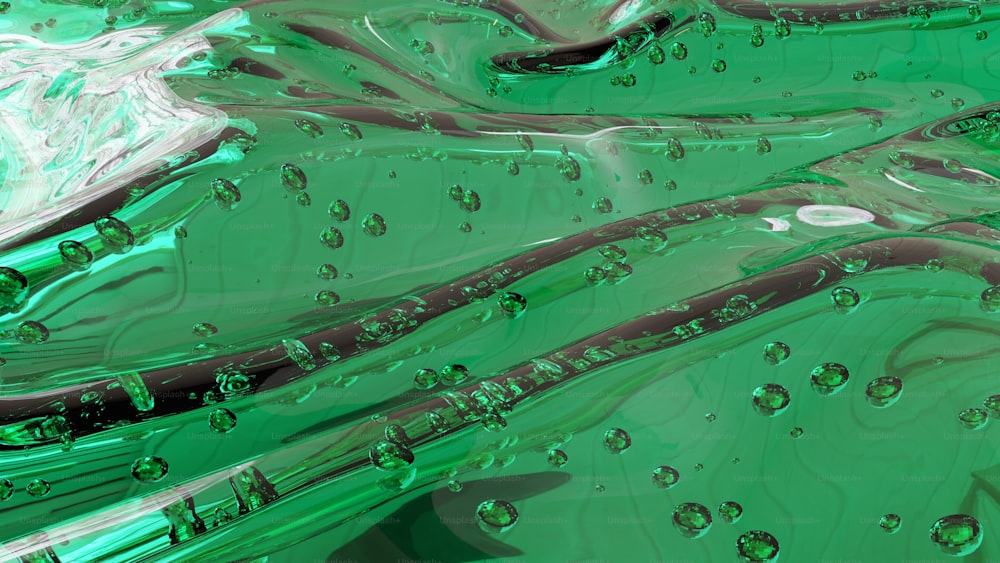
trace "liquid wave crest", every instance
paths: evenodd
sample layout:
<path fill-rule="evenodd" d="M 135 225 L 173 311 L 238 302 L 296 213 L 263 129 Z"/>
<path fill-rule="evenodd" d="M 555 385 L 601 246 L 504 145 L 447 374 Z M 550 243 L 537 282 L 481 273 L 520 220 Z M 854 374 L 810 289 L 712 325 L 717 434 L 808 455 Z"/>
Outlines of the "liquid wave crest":
<path fill-rule="evenodd" d="M 995 322 L 1000 311 L 1000 46 L 1000 7 L 991 2 L 819 3 L 459 0 L 373 3 L 257 0 L 246 2 L 0 1 L 0 508 L 3 561 L 639 561 L 991 560 L 1000 557 L 1000 439 L 989 419 L 1000 416 Z"/>

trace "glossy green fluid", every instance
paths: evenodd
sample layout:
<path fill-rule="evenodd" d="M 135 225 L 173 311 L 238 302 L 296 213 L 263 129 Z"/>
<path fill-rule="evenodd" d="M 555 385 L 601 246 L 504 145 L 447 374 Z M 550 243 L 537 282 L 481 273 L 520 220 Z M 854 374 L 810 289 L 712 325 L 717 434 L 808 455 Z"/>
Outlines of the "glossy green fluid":
<path fill-rule="evenodd" d="M 608 560 L 877 561 L 1000 558 L 998 468 L 996 353 L 998 204 L 997 13 L 994 5 L 881 4 L 742 7 L 690 2 L 257 2 L 0 2 L 0 30 L 35 39 L 5 43 L 0 81 L 26 75 L 0 88 L 0 225 L 5 246 L 0 271 L 0 445 L 0 512 L 5 550 L 23 561 L 377 561 Z M 218 110 L 218 125 L 171 145 L 179 127 L 209 120 L 192 108 Z"/>

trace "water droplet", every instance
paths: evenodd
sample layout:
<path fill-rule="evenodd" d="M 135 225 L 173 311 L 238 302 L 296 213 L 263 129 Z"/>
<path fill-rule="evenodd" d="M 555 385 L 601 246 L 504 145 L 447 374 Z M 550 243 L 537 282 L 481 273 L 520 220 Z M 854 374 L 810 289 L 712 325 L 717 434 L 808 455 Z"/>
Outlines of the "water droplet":
<path fill-rule="evenodd" d="M 462 222 L 459 226 L 459 230 L 464 233 L 467 233 L 471 232 L 472 228 L 471 224 L 467 222 Z"/>
<path fill-rule="evenodd" d="M 859 82 L 863 81 L 867 78 L 867 74 L 863 71 L 859 70 L 853 73 L 852 77 L 854 81 L 858 81 Z"/>
<path fill-rule="evenodd" d="M 741 519 L 743 512 L 742 506 L 738 503 L 734 501 L 725 501 L 720 504 L 718 511 L 720 518 L 723 522 L 730 524 L 738 522 Z"/>
<path fill-rule="evenodd" d="M 616 262 L 611 262 L 604 265 L 603 268 L 606 274 L 606 282 L 610 285 L 617 285 L 625 281 L 632 274 L 633 269 L 627 264 Z"/>
<path fill-rule="evenodd" d="M 156 482 L 164 478 L 168 471 L 168 464 L 163 458 L 156 456 L 146 456 L 135 460 L 131 467 L 131 475 L 138 481 L 144 483 Z"/>
<path fill-rule="evenodd" d="M 881 529 L 890 534 L 894 534 L 901 529 L 901 517 L 896 514 L 889 513 L 881 516 L 879 523 Z"/>
<path fill-rule="evenodd" d="M 945 94 L 942 90 L 938 89 L 932 89 L 930 92 L 931 97 L 935 98 L 936 99 L 941 97 Z"/>
<path fill-rule="evenodd" d="M 983 311 L 990 313 L 995 313 L 1000 311 L 1000 286 L 992 286 L 982 292 L 980 298 L 980 306 Z"/>
<path fill-rule="evenodd" d="M 282 165 L 280 173 L 282 186 L 288 191 L 295 193 L 303 192 L 307 187 L 307 179 L 303 171 L 294 164 L 287 163 Z"/>
<path fill-rule="evenodd" d="M 512 319 L 518 318 L 524 314 L 527 306 L 527 302 L 526 298 L 519 294 L 510 292 L 505 292 L 499 295 L 498 300 L 501 309 L 506 317 Z"/>
<path fill-rule="evenodd" d="M 757 387 L 752 394 L 752 403 L 756 411 L 764 416 L 773 417 L 781 414 L 787 409 L 790 403 L 790 396 L 788 391 L 782 386 L 778 384 L 766 384 Z"/>
<path fill-rule="evenodd" d="M 365 233 L 373 237 L 378 237 L 382 236 L 386 233 L 387 229 L 385 221 L 379 214 L 371 213 L 364 218 L 362 222 L 363 229 Z"/>
<path fill-rule="evenodd" d="M 339 360 L 341 356 L 339 349 L 335 346 L 331 344 L 326 342 L 321 342 L 319 348 L 321 353 L 327 361 L 333 362 Z"/>
<path fill-rule="evenodd" d="M 8 479 L 4 478 L 0 478 L 0 501 L 4 501 L 10 499 L 14 491 L 14 486 L 12 482 Z"/>
<path fill-rule="evenodd" d="M 487 533 L 496 534 L 503 533 L 509 530 L 516 524 L 518 517 L 518 513 L 514 506 L 507 502 L 502 500 L 488 500 L 479 504 L 476 511 L 477 521 L 480 528 Z"/>
<path fill-rule="evenodd" d="M 849 380 L 849 372 L 846 367 L 838 363 L 824 363 L 814 368 L 810 375 L 812 388 L 820 395 L 827 396 L 835 394 L 842 390 Z"/>
<path fill-rule="evenodd" d="M 848 310 L 858 306 L 860 302 L 860 296 L 854 289 L 846 287 L 837 287 L 832 290 L 831 295 L 834 305 L 840 309 Z"/>
<path fill-rule="evenodd" d="M 314 139 L 324 136 L 324 130 L 317 124 L 309 120 L 303 119 L 299 119 L 294 122 L 296 127 L 302 132 Z"/>
<path fill-rule="evenodd" d="M 717 420 L 717 416 L 713 413 L 707 413 L 705 416 L 706 421 L 709 423 L 715 422 Z"/>
<path fill-rule="evenodd" d="M 427 41 L 418 39 L 413 39 L 409 42 L 409 46 L 417 53 L 424 56 L 434 53 L 435 51 L 433 44 Z"/>
<path fill-rule="evenodd" d="M 757 139 L 756 148 L 757 154 L 762 155 L 770 153 L 772 149 L 772 147 L 768 139 L 762 137 Z"/>
<path fill-rule="evenodd" d="M 584 273 L 584 278 L 588 285 L 595 286 L 604 283 L 607 277 L 607 273 L 603 268 L 595 267 L 589 267 Z"/>
<path fill-rule="evenodd" d="M 698 464 L 695 464 L 694 469 L 696 471 L 700 471 L 704 469 L 704 465 L 700 463 L 696 463 Z"/>
<path fill-rule="evenodd" d="M 340 124 L 339 128 L 342 133 L 348 138 L 354 141 L 358 141 L 363 138 L 362 134 L 358 127 L 353 124 L 344 122 Z"/>
<path fill-rule="evenodd" d="M 968 12 L 973 21 L 978 21 L 981 17 L 981 10 L 980 6 L 976 5 L 972 5 L 968 7 Z"/>
<path fill-rule="evenodd" d="M 329 227 L 320 234 L 320 241 L 326 246 L 331 249 L 339 249 L 343 244 L 344 240 L 343 235 L 340 230 L 334 227 Z"/>
<path fill-rule="evenodd" d="M 961 98 L 956 97 L 951 99 L 951 104 L 952 108 L 956 111 L 962 110 L 965 106 L 965 101 Z"/>
<path fill-rule="evenodd" d="M 58 249 L 64 264 L 71 269 L 75 271 L 80 271 L 88 269 L 91 265 L 94 257 L 90 250 L 83 244 L 79 242 L 71 240 L 67 240 L 58 243 Z"/>
<path fill-rule="evenodd" d="M 980 408 L 969 408 L 962 411 L 958 417 L 959 421 L 964 428 L 971 430 L 978 430 L 986 426 L 989 420 L 989 413 L 987 410 Z"/>
<path fill-rule="evenodd" d="M 219 408 L 212 411 L 209 416 L 209 426 L 215 431 L 221 433 L 227 433 L 231 431 L 235 428 L 237 421 L 236 415 L 228 409 L 223 408 Z"/>
<path fill-rule="evenodd" d="M 867 402 L 874 407 L 879 408 L 886 408 L 898 401 L 901 396 L 903 385 L 902 379 L 892 376 L 884 376 L 875 379 L 868 383 L 865 393 Z"/>
<path fill-rule="evenodd" d="M 988 37 L 988 32 L 985 30 L 978 30 L 975 35 L 976 39 L 980 41 L 986 40 Z"/>
<path fill-rule="evenodd" d="M 506 421 L 500 414 L 493 412 L 489 412 L 482 415 L 481 422 L 486 430 L 492 432 L 498 432 L 504 429 L 507 425 Z"/>
<path fill-rule="evenodd" d="M 116 384 L 123 389 L 133 405 L 139 412 L 148 412 L 153 410 L 154 406 L 155 398 L 146 385 L 146 383 L 138 372 L 133 371 L 119 375 L 116 379 Z"/>
<path fill-rule="evenodd" d="M 350 206 L 344 201 L 339 199 L 332 202 L 331 203 L 328 209 L 329 214 L 332 219 L 339 222 L 344 222 L 349 220 L 351 213 Z"/>
<path fill-rule="evenodd" d="M 18 341 L 23 344 L 40 344 L 48 340 L 50 334 L 48 329 L 40 323 L 35 321 L 23 321 L 16 327 L 15 336 Z"/>
<path fill-rule="evenodd" d="M 657 65 L 662 64 L 665 60 L 665 53 L 662 48 L 658 45 L 653 45 L 650 49 L 648 53 L 648 58 L 651 63 Z"/>
<path fill-rule="evenodd" d="M 473 190 L 469 189 L 464 191 L 459 201 L 459 207 L 466 212 L 477 212 L 481 207 L 481 200 L 479 194 Z"/>
<path fill-rule="evenodd" d="M 202 337 L 208 337 L 217 334 L 219 328 L 209 323 L 198 323 L 194 326 L 192 331 L 194 335 Z"/>
<path fill-rule="evenodd" d="M 643 248 L 648 252 L 657 252 L 666 248 L 668 241 L 667 235 L 661 230 L 651 227 L 638 227 L 635 231 L 635 239 L 648 243 Z"/>
<path fill-rule="evenodd" d="M 444 434 L 450 430 L 451 425 L 446 418 L 436 412 L 431 411 L 426 413 L 426 417 L 431 430 L 437 434 Z"/>
<path fill-rule="evenodd" d="M 717 28 L 716 21 L 713 15 L 706 12 L 701 12 L 698 17 L 699 25 L 702 32 L 705 37 L 710 37 L 715 33 Z"/>
<path fill-rule="evenodd" d="M 631 437 L 626 431 L 620 428 L 611 428 L 604 434 L 604 447 L 609 453 L 618 455 L 623 453 L 631 447 Z"/>
<path fill-rule="evenodd" d="M 385 471 L 393 471 L 409 467 L 413 462 L 415 458 L 414 454 L 406 447 L 400 444 L 385 440 L 376 443 L 372 446 L 369 452 L 369 458 L 374 466 L 378 469 Z"/>
<path fill-rule="evenodd" d="M 534 146 L 532 138 L 528 134 L 516 133 L 515 138 L 524 151 L 530 153 L 534 151 Z"/>
<path fill-rule="evenodd" d="M 130 227 L 122 221 L 110 216 L 103 216 L 95 220 L 94 225 L 97 232 L 102 241 L 112 252 L 119 253 L 125 253 L 133 248 L 135 241 L 134 235 Z"/>
<path fill-rule="evenodd" d="M 330 264 L 321 264 L 317 269 L 317 276 L 321 279 L 329 281 L 338 278 L 338 272 L 337 268 Z"/>
<path fill-rule="evenodd" d="M 23 303 L 28 293 L 28 282 L 25 276 L 20 272 L 12 268 L 4 267 L 0 267 L 0 314 L 5 314 L 13 311 L 19 308 Z"/>
<path fill-rule="evenodd" d="M 400 424 L 390 424 L 386 426 L 384 433 L 385 438 L 389 441 L 405 446 L 409 445 L 411 440 L 406 433 L 405 429 Z"/>
<path fill-rule="evenodd" d="M 772 563 L 777 560 L 779 553 L 779 544 L 775 537 L 766 531 L 756 530 L 752 530 L 741 535 L 736 541 L 737 554 L 742 562 L 749 563 Z"/>
<path fill-rule="evenodd" d="M 672 521 L 675 529 L 682 535 L 688 538 L 695 539 L 702 537 L 708 532 L 712 524 L 712 518 L 711 513 L 707 507 L 698 503 L 688 502 L 677 505 L 674 510 L 672 516 Z"/>
<path fill-rule="evenodd" d="M 241 200 L 241 194 L 237 186 L 228 180 L 220 178 L 217 178 L 210 183 L 210 190 L 217 205 L 222 211 L 233 211 Z"/>
<path fill-rule="evenodd" d="M 775 341 L 765 345 L 763 353 L 765 361 L 770 364 L 775 366 L 780 365 L 789 359 L 791 351 L 789 346 L 783 342 Z"/>
<path fill-rule="evenodd" d="M 568 458 L 567 454 L 563 451 L 558 449 L 553 449 L 548 451 L 547 456 L 547 460 L 549 464 L 555 467 L 563 467 L 568 462 Z"/>
<path fill-rule="evenodd" d="M 43 479 L 37 478 L 30 481 L 26 487 L 26 490 L 28 494 L 34 497 L 45 497 L 51 490 L 51 486 L 49 482 Z"/>
<path fill-rule="evenodd" d="M 685 155 L 685 151 L 682 144 L 678 139 L 672 137 L 667 139 L 666 148 L 666 155 L 669 160 L 676 161 L 683 159 Z"/>
<path fill-rule="evenodd" d="M 450 480 L 447 485 L 448 489 L 452 492 L 457 493 L 461 491 L 463 487 L 462 482 L 455 480 Z"/>
<path fill-rule="evenodd" d="M 188 233 L 187 229 L 183 226 L 179 225 L 180 226 L 175 227 L 174 232 L 176 238 L 180 239 L 184 239 L 188 237 Z"/>
<path fill-rule="evenodd" d="M 800 427 L 795 427 L 790 430 L 789 435 L 794 439 L 796 439 L 800 437 L 804 434 L 804 430 Z"/>
<path fill-rule="evenodd" d="M 712 60 L 711 66 L 714 71 L 718 73 L 721 73 L 725 71 L 727 67 L 726 61 L 720 59 Z"/>
<path fill-rule="evenodd" d="M 786 19 L 781 17 L 777 17 L 774 22 L 775 30 L 775 35 L 779 38 L 784 38 L 789 36 L 790 32 L 790 27 L 789 23 Z"/>
<path fill-rule="evenodd" d="M 433 388 L 439 381 L 439 375 L 435 370 L 427 368 L 421 368 L 416 371 L 414 377 L 414 386 L 418 389 L 425 390 Z"/>
<path fill-rule="evenodd" d="M 316 368 L 316 362 L 312 354 L 306 346 L 300 341 L 296 339 L 283 339 L 282 343 L 288 356 L 298 367 L 304 371 L 310 371 Z"/>
<path fill-rule="evenodd" d="M 556 166 L 563 178 L 570 182 L 579 180 L 581 176 L 581 171 L 579 163 L 573 158 L 569 156 L 563 155 L 558 158 L 556 162 Z"/>
<path fill-rule="evenodd" d="M 329 290 L 320 290 L 315 294 L 314 299 L 317 304 L 324 307 L 331 307 L 337 304 L 341 301 L 339 294 Z"/>
<path fill-rule="evenodd" d="M 984 400 L 983 405 L 989 412 L 992 416 L 1000 417 L 1000 395 L 992 395 Z"/>
<path fill-rule="evenodd" d="M 687 47 L 682 43 L 678 42 L 674 42 L 670 47 L 671 54 L 674 59 L 680 61 L 686 59 L 688 52 Z"/>
<path fill-rule="evenodd" d="M 618 262 L 624 262 L 627 256 L 627 252 L 619 246 L 611 244 L 603 245 L 598 248 L 598 253 L 607 260 Z"/>
<path fill-rule="evenodd" d="M 966 556 L 976 551 L 980 546 L 983 540 L 983 534 L 979 521 L 968 515 L 957 514 L 944 517 L 936 521 L 930 529 L 930 539 L 943 553 L 954 556 Z"/>
<path fill-rule="evenodd" d="M 680 477 L 679 473 L 675 468 L 668 466 L 659 466 L 652 471 L 652 484 L 658 488 L 665 489 L 670 489 L 678 483 Z"/>
<path fill-rule="evenodd" d="M 469 369 L 463 365 L 457 364 L 450 364 L 443 367 L 440 374 L 440 382 L 444 385 L 449 386 L 453 386 L 461 383 L 468 379 L 469 375 Z"/>

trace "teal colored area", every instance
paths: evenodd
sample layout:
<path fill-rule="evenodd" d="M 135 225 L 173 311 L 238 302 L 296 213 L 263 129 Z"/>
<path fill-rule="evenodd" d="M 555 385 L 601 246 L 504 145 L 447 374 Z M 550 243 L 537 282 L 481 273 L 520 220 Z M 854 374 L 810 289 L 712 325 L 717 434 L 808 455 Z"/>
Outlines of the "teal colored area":
<path fill-rule="evenodd" d="M 630 561 L 990 561 L 1000 558 L 1000 510 L 996 315 L 1000 312 L 1000 164 L 997 6 L 951 2 L 889 4 L 552 1 L 401 2 L 28 0 L 0 4 L 0 532 L 0 561 Z"/>

